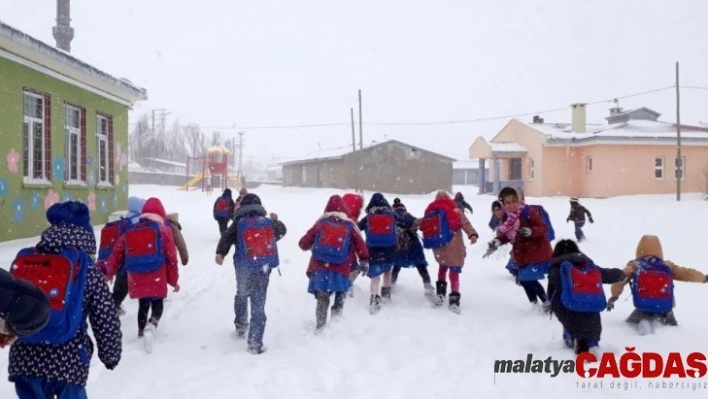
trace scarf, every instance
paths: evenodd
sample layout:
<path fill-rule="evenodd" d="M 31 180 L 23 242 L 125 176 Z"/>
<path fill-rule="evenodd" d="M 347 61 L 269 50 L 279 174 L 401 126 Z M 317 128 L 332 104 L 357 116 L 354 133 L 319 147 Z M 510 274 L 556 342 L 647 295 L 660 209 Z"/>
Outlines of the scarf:
<path fill-rule="evenodd" d="M 514 212 L 505 211 L 506 219 L 499 229 L 502 235 L 506 235 L 506 236 L 513 244 L 515 237 L 520 225 L 519 217 L 521 213 L 525 206 L 525 202 L 521 201 L 518 209 Z"/>

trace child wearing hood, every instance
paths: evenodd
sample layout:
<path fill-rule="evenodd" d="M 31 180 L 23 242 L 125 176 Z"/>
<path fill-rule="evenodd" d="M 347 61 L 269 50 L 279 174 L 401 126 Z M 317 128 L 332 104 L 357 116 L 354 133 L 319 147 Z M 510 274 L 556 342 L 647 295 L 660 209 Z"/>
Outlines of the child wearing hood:
<path fill-rule="evenodd" d="M 120 317 L 126 313 L 122 303 L 128 295 L 128 278 L 124 267 L 120 265 L 115 275 L 115 280 L 113 284 L 112 295 L 114 301 Z M 139 221 L 142 210 L 145 203 L 145 199 L 137 197 L 128 197 L 128 211 L 125 216 L 125 218 L 130 220 L 131 225 L 135 224 Z"/>
<path fill-rule="evenodd" d="M 448 272 L 450 281 L 449 310 L 459 314 L 461 297 L 459 275 L 463 269 L 466 256 L 466 249 L 462 234 L 464 233 L 471 244 L 475 244 L 479 237 L 477 232 L 468 219 L 446 192 L 438 191 L 433 202 L 428 205 L 425 211 L 426 215 L 435 210 L 445 211 L 450 229 L 453 233 L 452 239 L 442 247 L 433 248 L 435 259 L 439 266 L 436 284 L 436 292 L 437 296 L 436 305 L 441 306 L 445 301 L 448 285 Z M 422 219 L 417 219 L 418 225 L 422 224 Z"/>
<path fill-rule="evenodd" d="M 143 338 L 147 332 L 150 336 L 157 327 L 162 316 L 164 308 L 164 299 L 167 295 L 167 285 L 174 287 L 174 293 L 180 290 L 176 251 L 172 230 L 167 224 L 167 217 L 164 207 L 159 199 L 153 197 L 146 200 L 139 218 L 155 222 L 159 225 L 162 248 L 164 252 L 164 262 L 160 268 L 153 271 L 137 273 L 128 272 L 128 287 L 130 298 L 139 300 L 138 319 L 138 337 Z M 116 243 L 115 248 L 108 260 L 108 279 L 112 278 L 118 269 L 124 265 L 127 245 L 127 234 L 123 234 Z M 149 346 L 150 342 L 145 343 Z"/>
<path fill-rule="evenodd" d="M 366 273 L 371 280 L 370 287 L 371 294 L 370 301 L 370 313 L 374 314 L 379 311 L 382 299 L 390 301 L 391 293 L 392 269 L 394 265 L 397 248 L 396 239 L 396 227 L 399 222 L 398 217 L 393 211 L 383 194 L 378 192 L 373 194 L 371 199 L 365 210 L 366 214 L 358 223 L 358 228 L 366 233 L 366 243 L 369 254 L 369 258 L 368 271 L 365 264 L 360 265 L 362 273 Z M 374 232 L 371 225 L 370 220 L 381 217 L 386 216 L 393 220 L 388 226 L 380 226 L 386 228 L 393 238 L 392 242 L 380 243 L 373 243 L 374 237 Z M 383 276 L 383 285 L 379 296 L 379 289 L 382 274 Z"/>
<path fill-rule="evenodd" d="M 667 281 L 659 281 L 661 292 L 666 294 L 667 303 L 663 306 L 651 306 L 656 304 L 650 304 L 650 306 L 644 306 L 645 302 L 637 299 L 636 291 L 645 288 L 650 291 L 652 286 L 657 286 L 648 280 L 657 274 L 653 273 L 645 273 L 645 279 L 635 279 L 642 270 L 647 267 L 657 267 L 665 270 L 670 276 L 670 280 L 699 283 L 708 283 L 708 276 L 697 270 L 691 268 L 679 266 L 668 260 L 664 260 L 663 249 L 659 238 L 654 235 L 643 235 L 636 248 L 636 258 L 629 261 L 624 269 L 626 280 L 614 284 L 611 288 L 612 297 L 608 301 L 608 311 L 612 309 L 627 283 L 632 283 L 632 294 L 635 308 L 626 321 L 634 326 L 641 335 L 653 332 L 653 323 L 657 321 L 664 325 L 676 326 L 677 322 L 673 310 L 675 303 L 672 281 L 666 287 Z M 644 287 L 636 287 L 637 283 Z M 648 283 L 644 286 L 644 280 Z"/>
<path fill-rule="evenodd" d="M 63 250 L 71 248 L 78 250 L 85 261 L 79 263 L 85 270 L 86 280 L 83 289 L 83 307 L 81 324 L 72 338 L 62 344 L 34 343 L 24 342 L 21 338 L 10 347 L 9 360 L 9 380 L 15 383 L 15 388 L 19 398 L 47 398 L 51 397 L 68 398 L 86 398 L 86 389 L 91 359 L 95 348 L 91 336 L 95 339 L 99 358 L 108 370 L 113 370 L 121 360 L 122 346 L 122 336 L 119 319 L 107 285 L 101 272 L 90 257 L 96 253 L 96 242 L 88 208 L 85 204 L 74 201 L 53 204 L 47 211 L 47 219 L 50 225 L 40 236 L 40 240 L 34 249 L 41 254 L 60 254 Z M 91 326 L 92 334 L 88 334 L 87 319 Z"/>
<path fill-rule="evenodd" d="M 343 202 L 344 202 L 349 219 L 356 224 L 359 220 L 362 208 L 364 203 L 364 199 L 362 195 L 358 193 L 345 193 L 342 197 Z M 364 274 L 360 270 L 358 261 L 354 261 L 352 264 L 349 276 L 353 288 L 353 283 L 360 274 Z M 352 298 L 353 294 L 351 286 L 348 295 Z"/>
<path fill-rule="evenodd" d="M 306 274 L 309 279 L 308 292 L 314 295 L 317 301 L 316 312 L 316 329 L 321 330 L 326 324 L 330 298 L 334 292 L 334 303 L 331 309 L 332 317 L 339 317 L 342 313 L 346 295 L 351 285 L 349 278 L 352 263 L 359 259 L 359 263 L 367 263 L 369 256 L 368 251 L 359 229 L 350 219 L 343 199 L 338 195 L 332 195 L 328 201 L 323 214 L 299 241 L 299 247 L 304 251 L 312 250 L 312 255 L 310 259 Z"/>
<path fill-rule="evenodd" d="M 582 267 L 594 262 L 582 252 L 573 240 L 559 240 L 555 246 L 549 268 L 547 293 L 550 299 L 550 306 L 549 311 L 554 314 L 563 326 L 563 336 L 566 347 L 574 349 L 576 354 L 587 352 L 592 348 L 597 346 L 601 338 L 602 328 L 600 312 L 579 312 L 568 309 L 563 302 L 563 285 L 561 279 L 561 265 L 566 261 L 571 263 L 573 267 Z M 601 274 L 602 284 L 612 284 L 625 280 L 625 275 L 621 269 L 613 268 L 599 268 Z"/>
<path fill-rule="evenodd" d="M 417 218 L 410 214 L 399 198 L 395 198 L 393 202 L 393 208 L 399 218 L 401 229 L 399 232 L 398 241 L 399 245 L 396 254 L 392 276 L 392 284 L 395 285 L 401 268 L 408 268 L 412 266 L 416 268 L 422 280 L 424 287 L 424 295 L 431 300 L 435 300 L 435 293 L 428 270 L 428 263 L 425 257 L 423 246 L 417 233 L 418 225 L 416 222 Z"/>
<path fill-rule="evenodd" d="M 471 216 L 473 213 L 473 209 L 469 203 L 467 203 L 462 193 L 461 192 L 457 192 L 454 197 L 454 201 L 457 206 L 464 214 L 466 210 L 469 210 Z"/>
<path fill-rule="evenodd" d="M 218 223 L 220 234 L 222 234 L 228 228 L 228 223 L 232 218 L 237 205 L 232 198 L 232 189 L 226 188 L 221 195 L 215 201 L 213 207 L 213 217 Z"/>

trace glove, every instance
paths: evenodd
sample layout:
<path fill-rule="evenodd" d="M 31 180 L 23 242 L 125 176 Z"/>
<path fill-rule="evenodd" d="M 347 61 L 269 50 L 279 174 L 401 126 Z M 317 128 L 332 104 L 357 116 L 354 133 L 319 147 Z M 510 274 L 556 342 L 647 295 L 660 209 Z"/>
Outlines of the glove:
<path fill-rule="evenodd" d="M 501 242 L 497 239 L 495 237 L 495 239 L 489 242 L 488 244 L 488 248 L 492 251 L 496 251 L 501 244 Z"/>
<path fill-rule="evenodd" d="M 361 275 L 367 275 L 369 270 L 369 263 L 365 261 L 361 261 L 359 265 Z"/>
<path fill-rule="evenodd" d="M 519 228 L 518 233 L 521 235 L 525 237 L 530 237 L 532 233 L 532 229 L 528 227 L 525 227 L 520 229 Z"/>
<path fill-rule="evenodd" d="M 106 363 L 105 365 L 106 369 L 110 370 L 114 370 L 115 368 L 118 364 L 118 362 L 113 362 L 115 363 Z"/>
<path fill-rule="evenodd" d="M 589 222 L 592 223 L 594 223 L 594 220 L 591 218 L 589 218 Z"/>
<path fill-rule="evenodd" d="M 614 304 L 618 298 L 613 296 L 613 297 L 610 298 L 607 303 L 607 310 L 610 311 L 614 308 Z"/>
<path fill-rule="evenodd" d="M 542 308 L 544 313 L 550 313 L 551 309 L 551 302 L 549 301 L 547 301 L 542 303 Z"/>
<path fill-rule="evenodd" d="M 708 283 L 708 275 L 706 275 L 704 279 L 704 283 Z"/>
<path fill-rule="evenodd" d="M 566 221 L 567 223 L 570 222 L 570 218 L 567 218 Z"/>

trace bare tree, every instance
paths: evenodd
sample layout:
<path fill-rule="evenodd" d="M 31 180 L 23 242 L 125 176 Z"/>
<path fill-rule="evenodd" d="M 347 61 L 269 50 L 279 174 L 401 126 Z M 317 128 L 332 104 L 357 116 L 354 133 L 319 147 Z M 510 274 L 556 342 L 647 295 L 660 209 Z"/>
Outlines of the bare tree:
<path fill-rule="evenodd" d="M 210 145 L 215 146 L 222 145 L 222 137 L 220 132 L 216 131 L 215 130 L 212 134 L 212 138 L 211 143 Z"/>
<path fill-rule="evenodd" d="M 134 128 L 129 137 L 129 153 L 132 160 L 139 163 L 143 163 L 144 158 L 151 156 L 150 149 L 151 145 L 154 140 L 153 133 L 150 127 L 149 118 L 149 114 L 142 114 L 139 118 Z"/>
<path fill-rule="evenodd" d="M 191 123 L 185 126 L 183 131 L 189 150 L 190 155 L 195 157 L 199 157 L 203 155 L 205 149 L 204 146 L 204 136 L 200 129 L 199 124 Z"/>

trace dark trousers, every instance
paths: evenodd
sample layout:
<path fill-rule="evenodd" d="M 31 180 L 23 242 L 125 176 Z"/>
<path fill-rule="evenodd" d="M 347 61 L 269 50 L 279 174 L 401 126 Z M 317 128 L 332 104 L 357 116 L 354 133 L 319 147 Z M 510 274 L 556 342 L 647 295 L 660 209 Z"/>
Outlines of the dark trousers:
<path fill-rule="evenodd" d="M 317 300 L 316 311 L 316 324 L 318 330 L 326 325 L 328 309 L 332 293 L 330 292 L 320 291 L 315 294 Z M 335 293 L 334 303 L 331 309 L 332 315 L 333 317 L 340 316 L 343 310 L 344 303 L 346 296 L 346 292 L 337 292 Z"/>
<path fill-rule="evenodd" d="M 547 296 L 545 290 L 541 284 L 536 279 L 531 281 L 520 281 L 519 283 L 524 290 L 530 302 L 535 303 L 539 300 L 542 302 L 547 302 Z"/>
<path fill-rule="evenodd" d="M 421 277 L 424 284 L 431 284 L 431 279 L 428 270 L 427 266 L 415 266 L 418 272 Z M 395 283 L 401 270 L 401 266 L 394 266 L 392 273 L 392 283 Z"/>
<path fill-rule="evenodd" d="M 219 218 L 221 219 L 217 219 L 217 220 L 219 227 L 220 232 L 222 235 L 224 231 L 227 230 L 229 219 Z"/>
<path fill-rule="evenodd" d="M 112 296 L 117 309 L 119 309 L 122 303 L 127 296 L 129 292 L 128 279 L 127 272 L 123 270 L 118 272 L 115 278 L 115 283 L 114 281 Z"/>
<path fill-rule="evenodd" d="M 164 307 L 163 298 L 139 298 L 138 321 L 139 331 L 143 331 L 147 323 L 149 310 L 152 309 L 152 313 L 150 316 L 152 322 L 153 320 L 156 327 L 162 315 Z"/>
<path fill-rule="evenodd" d="M 36 377 L 23 377 L 15 380 L 15 387 L 16 393 L 20 399 L 44 399 L 48 398 L 67 399 L 86 399 L 87 395 L 85 387 L 65 382 L 53 381 Z"/>
<path fill-rule="evenodd" d="M 585 221 L 575 221 L 574 223 L 576 240 L 579 242 L 585 239 L 585 236 L 582 230 L 583 226 L 585 225 Z"/>

